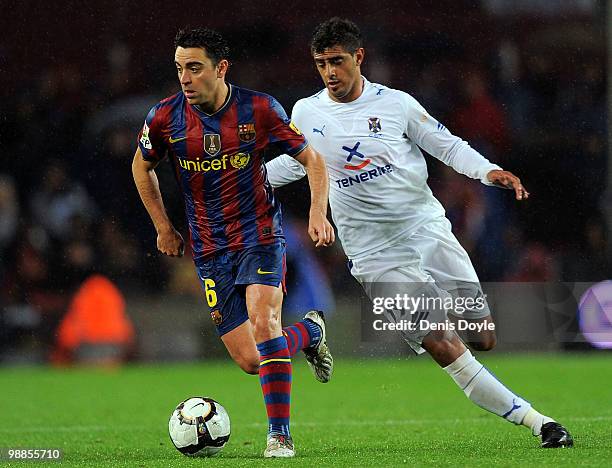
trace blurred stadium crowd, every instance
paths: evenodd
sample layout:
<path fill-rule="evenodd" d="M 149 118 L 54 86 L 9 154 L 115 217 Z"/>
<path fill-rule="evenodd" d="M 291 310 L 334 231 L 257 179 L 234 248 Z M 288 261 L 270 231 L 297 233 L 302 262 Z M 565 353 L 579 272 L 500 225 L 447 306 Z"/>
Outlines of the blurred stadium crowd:
<path fill-rule="evenodd" d="M 401 15 L 401 6 L 355 17 L 365 36 L 367 79 L 408 91 L 454 133 L 464 138 L 491 160 L 519 175 L 533 197 L 519 207 L 508 192 L 487 187 L 453 172 L 430 157 L 430 185 L 445 207 L 460 241 L 468 251 L 483 281 L 595 281 L 610 278 L 611 270 L 606 226 L 602 208 L 607 172 L 606 48 L 601 10 L 544 17 L 536 14 L 498 15 L 476 2 L 464 2 L 469 14 L 457 16 L 446 13 L 445 1 L 435 10 L 420 7 Z M 52 27 L 56 45 L 42 44 L 37 50 L 38 58 L 5 79 L 0 129 L 4 165 L 0 169 L 0 343 L 6 345 L 24 330 L 34 330 L 39 339 L 50 341 L 77 288 L 90 273 L 102 273 L 124 291 L 158 295 L 168 292 L 200 294 L 189 260 L 163 259 L 155 250 L 155 233 L 133 185 L 130 168 L 138 131 L 151 104 L 179 90 L 172 62 L 172 38 L 181 20 L 180 16 L 152 31 L 152 19 L 138 19 L 136 24 L 97 22 L 83 14 L 82 26 L 90 31 L 79 52 L 68 46 L 71 33 L 58 24 Z M 232 45 L 234 56 L 229 81 L 277 96 L 289 113 L 295 101 L 321 88 L 306 47 L 314 24 L 328 16 L 309 6 L 297 11 L 285 8 L 263 17 L 251 6 L 239 18 L 221 11 L 208 26 L 222 30 Z M 294 282 L 302 286 L 310 279 L 322 283 L 325 276 L 337 295 L 350 280 L 340 246 L 311 254 L 307 261 L 301 257 L 311 250 L 305 234 L 308 194 L 304 182 L 279 190 L 296 255 L 289 254 L 293 272 L 308 266 Z M 183 223 L 182 206 L 168 167 L 162 167 L 160 176 L 167 204 L 177 225 Z M 0 47 L 0 53 L 13 64 L 29 44 L 10 39 Z M 357 1 L 352 9 L 364 12 L 372 8 L 366 1 Z"/>

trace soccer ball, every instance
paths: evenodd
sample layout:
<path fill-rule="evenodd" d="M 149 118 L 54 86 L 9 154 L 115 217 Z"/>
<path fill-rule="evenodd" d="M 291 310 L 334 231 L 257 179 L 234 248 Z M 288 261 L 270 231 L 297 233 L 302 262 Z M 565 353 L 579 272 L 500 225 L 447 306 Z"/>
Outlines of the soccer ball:
<path fill-rule="evenodd" d="M 169 421 L 169 435 L 175 447 L 183 454 L 193 456 L 213 456 L 223 448 L 229 439 L 230 435 L 230 421 L 229 416 L 225 408 L 212 398 L 202 397 L 191 397 L 180 403 L 173 412 Z"/>

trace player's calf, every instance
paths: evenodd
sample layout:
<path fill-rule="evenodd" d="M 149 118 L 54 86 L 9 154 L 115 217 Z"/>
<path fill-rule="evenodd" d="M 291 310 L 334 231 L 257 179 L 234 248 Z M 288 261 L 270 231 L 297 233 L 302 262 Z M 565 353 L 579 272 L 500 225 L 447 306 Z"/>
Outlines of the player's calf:
<path fill-rule="evenodd" d="M 249 374 L 258 374 L 260 357 L 256 346 L 251 323 L 247 320 L 237 327 L 221 336 L 221 339 L 231 357 L 242 370 Z"/>
<path fill-rule="evenodd" d="M 437 330 L 428 333 L 422 341 L 422 346 L 440 366 L 445 367 L 452 363 L 463 354 L 466 350 L 465 346 L 457 334 L 448 330 Z"/>
<path fill-rule="evenodd" d="M 268 418 L 268 443 L 271 437 L 275 439 L 282 436 L 283 440 L 290 440 L 290 404 L 292 373 L 291 355 L 286 337 L 282 333 L 280 321 L 283 293 L 281 288 L 259 284 L 249 284 L 246 289 L 246 302 L 249 318 L 253 328 L 253 332 L 259 357 L 259 376 Z M 277 455 L 276 456 L 289 456 L 286 454 Z"/>
<path fill-rule="evenodd" d="M 495 325 L 490 314 L 482 318 L 472 319 L 463 317 L 459 318 L 454 316 L 450 316 L 459 334 L 468 346 L 472 349 L 478 351 L 488 351 L 493 349 L 497 343 L 497 338 L 495 330 Z"/>
<path fill-rule="evenodd" d="M 241 356 L 233 357 L 233 359 L 243 371 L 247 373 L 247 374 L 256 375 L 259 373 L 260 362 L 259 361 L 259 353 L 257 353 L 257 357 L 253 358 L 248 356 Z"/>
<path fill-rule="evenodd" d="M 542 448 L 569 447 L 573 445 L 572 437 L 567 429 L 556 422 L 551 418 L 535 410 L 530 403 L 511 391 L 500 381 L 465 348 L 456 333 L 445 331 L 435 331 L 428 334 L 422 341 L 422 345 L 430 354 L 444 369 L 471 401 L 482 408 L 493 413 L 514 424 L 521 425 L 531 429 L 533 435 L 542 437 Z"/>

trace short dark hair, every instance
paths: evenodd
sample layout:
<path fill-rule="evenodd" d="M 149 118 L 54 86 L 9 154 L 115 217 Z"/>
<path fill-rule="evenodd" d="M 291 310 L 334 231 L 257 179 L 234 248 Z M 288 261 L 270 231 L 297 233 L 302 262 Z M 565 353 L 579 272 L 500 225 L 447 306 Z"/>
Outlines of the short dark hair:
<path fill-rule="evenodd" d="M 316 26 L 311 41 L 311 53 L 321 53 L 326 49 L 337 45 L 341 46 L 348 52 L 353 53 L 362 46 L 362 38 L 361 33 L 357 25 L 353 22 L 347 19 L 342 19 L 338 17 L 334 17 Z"/>
<path fill-rule="evenodd" d="M 229 56 L 230 50 L 228 44 L 220 33 L 211 29 L 203 28 L 186 28 L 178 31 L 174 40 L 175 50 L 177 47 L 190 48 L 203 48 L 214 65 L 218 64 L 220 60 L 225 59 L 229 60 Z"/>

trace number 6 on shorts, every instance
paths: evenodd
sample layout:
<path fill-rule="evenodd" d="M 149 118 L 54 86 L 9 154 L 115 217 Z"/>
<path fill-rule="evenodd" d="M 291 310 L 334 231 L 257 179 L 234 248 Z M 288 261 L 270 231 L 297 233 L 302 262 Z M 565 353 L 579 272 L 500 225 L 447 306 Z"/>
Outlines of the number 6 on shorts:
<path fill-rule="evenodd" d="M 208 304 L 211 308 L 215 306 L 217 303 L 217 297 L 216 293 L 213 288 L 215 287 L 215 283 L 214 280 L 210 279 L 204 279 L 204 283 L 206 299 Z"/>

